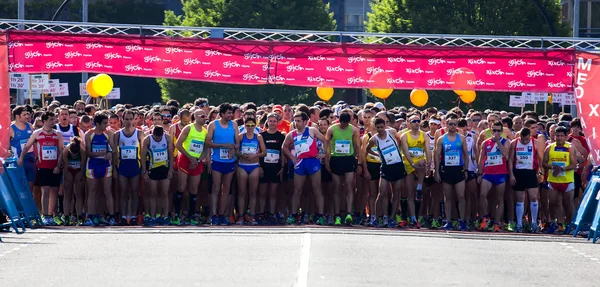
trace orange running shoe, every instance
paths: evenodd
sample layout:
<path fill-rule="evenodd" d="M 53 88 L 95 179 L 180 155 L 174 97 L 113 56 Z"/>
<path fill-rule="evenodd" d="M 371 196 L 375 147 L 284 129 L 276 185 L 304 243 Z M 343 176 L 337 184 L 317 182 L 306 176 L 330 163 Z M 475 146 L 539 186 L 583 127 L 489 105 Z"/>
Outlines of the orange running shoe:
<path fill-rule="evenodd" d="M 501 230 L 499 224 L 494 224 L 494 226 L 493 231 L 496 232 L 500 232 Z"/>
<path fill-rule="evenodd" d="M 489 220 L 489 218 L 488 217 L 484 217 L 481 222 L 478 229 L 480 231 L 485 231 L 487 227 Z"/>

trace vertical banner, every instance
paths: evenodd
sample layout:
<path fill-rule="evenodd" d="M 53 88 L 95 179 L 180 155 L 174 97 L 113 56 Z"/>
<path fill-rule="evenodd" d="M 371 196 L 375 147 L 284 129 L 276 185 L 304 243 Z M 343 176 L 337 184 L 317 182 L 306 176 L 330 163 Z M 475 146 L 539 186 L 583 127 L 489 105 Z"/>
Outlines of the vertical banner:
<path fill-rule="evenodd" d="M 5 158 L 8 156 L 9 144 L 9 131 L 11 119 L 10 117 L 11 113 L 10 108 L 10 94 L 9 65 L 7 38 L 6 33 L 0 32 L 0 157 Z"/>
<path fill-rule="evenodd" d="M 577 52 L 575 65 L 574 92 L 577 110 L 581 118 L 582 126 L 584 132 L 591 150 L 592 157 L 596 165 L 600 164 L 600 101 L 598 101 L 598 95 L 600 95 L 600 55 L 583 52 Z"/>

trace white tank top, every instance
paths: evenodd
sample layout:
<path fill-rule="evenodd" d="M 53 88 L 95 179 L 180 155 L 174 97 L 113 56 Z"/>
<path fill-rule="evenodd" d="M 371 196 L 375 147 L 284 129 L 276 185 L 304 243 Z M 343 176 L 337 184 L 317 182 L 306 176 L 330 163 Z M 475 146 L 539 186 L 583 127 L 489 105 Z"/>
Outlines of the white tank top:
<path fill-rule="evenodd" d="M 396 142 L 390 135 L 389 131 L 386 131 L 386 138 L 382 140 L 376 135 L 375 135 L 377 147 L 380 154 L 380 158 L 382 159 L 382 165 L 391 165 L 403 162 L 402 157 L 400 151 Z"/>
<path fill-rule="evenodd" d="M 74 130 L 74 126 L 70 124 L 69 125 L 69 129 L 66 131 L 62 131 L 60 124 L 56 124 L 56 128 L 55 129 L 61 133 L 63 137 L 63 142 L 64 146 L 68 145 L 73 137 L 75 136 Z"/>
<path fill-rule="evenodd" d="M 468 171 L 476 172 L 478 168 L 477 164 L 477 160 L 475 158 L 474 150 L 475 140 L 472 133 L 467 133 L 466 140 L 469 158 L 469 162 Z"/>
<path fill-rule="evenodd" d="M 535 156 L 534 151 L 535 151 L 532 140 L 527 144 L 522 144 L 519 138 L 516 142 L 515 153 L 515 169 L 534 170 L 534 158 Z"/>
<path fill-rule="evenodd" d="M 119 132 L 119 140 L 118 144 L 119 154 L 120 159 L 123 160 L 138 159 L 138 153 L 140 145 L 138 137 L 138 130 L 134 128 L 134 134 L 130 137 L 126 136 L 122 128 Z"/>

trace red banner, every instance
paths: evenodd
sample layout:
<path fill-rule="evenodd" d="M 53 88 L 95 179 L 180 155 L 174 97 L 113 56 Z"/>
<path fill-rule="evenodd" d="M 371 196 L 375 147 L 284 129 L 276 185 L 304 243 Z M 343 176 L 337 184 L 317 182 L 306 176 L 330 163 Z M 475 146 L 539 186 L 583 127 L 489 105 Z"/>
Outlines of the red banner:
<path fill-rule="evenodd" d="M 344 88 L 377 88 L 447 90 L 466 89 L 482 91 L 539 92 L 571 92 L 574 56 L 574 50 L 535 51 L 531 50 L 476 48 L 406 46 L 340 43 L 336 44 L 274 42 L 207 39 L 174 39 L 163 37 L 79 35 L 60 33 L 43 33 L 20 31 L 9 31 L 10 71 L 22 73 L 52 73 L 87 72 L 238 84 L 280 84 L 313 87 L 320 85 Z"/>
<path fill-rule="evenodd" d="M 0 32 L 0 115 L 2 115 L 0 118 L 0 157 L 5 158 L 7 157 L 10 143 L 10 136 L 9 131 L 11 119 L 10 100 L 10 87 L 8 71 L 9 62 L 7 44 L 7 36 L 5 32 Z M 0 174 L 3 172 L 3 168 L 0 164 Z"/>
<path fill-rule="evenodd" d="M 582 52 L 577 52 L 576 67 L 576 72 L 574 80 L 575 88 L 575 95 L 578 115 L 580 116 L 583 130 L 586 136 L 591 149 L 592 157 L 596 164 L 600 164 L 600 132 L 597 128 L 600 124 L 600 101 L 598 101 L 598 95 L 600 95 L 600 55 Z"/>

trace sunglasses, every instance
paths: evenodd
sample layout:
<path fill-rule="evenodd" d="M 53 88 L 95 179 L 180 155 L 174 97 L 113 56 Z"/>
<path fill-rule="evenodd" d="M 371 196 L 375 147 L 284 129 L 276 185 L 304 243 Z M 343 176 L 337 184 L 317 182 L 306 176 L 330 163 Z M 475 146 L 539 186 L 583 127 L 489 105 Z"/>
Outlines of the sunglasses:
<path fill-rule="evenodd" d="M 206 118 L 206 115 L 200 115 L 196 117 L 202 118 Z"/>
<path fill-rule="evenodd" d="M 473 122 L 479 122 L 482 120 L 480 119 L 472 119 Z"/>
<path fill-rule="evenodd" d="M 502 132 L 502 130 L 494 129 L 491 131 L 496 132 Z"/>
<path fill-rule="evenodd" d="M 171 114 L 161 114 L 162 117 L 166 118 L 170 118 L 171 116 Z"/>
<path fill-rule="evenodd" d="M 196 106 L 200 107 L 205 107 L 209 105 L 208 103 L 201 103 Z"/>
<path fill-rule="evenodd" d="M 456 126 L 457 124 L 457 122 L 448 122 L 447 125 L 452 126 Z"/>
<path fill-rule="evenodd" d="M 420 120 L 412 120 L 409 122 L 414 123 L 419 123 L 422 121 Z"/>
<path fill-rule="evenodd" d="M 255 124 L 246 124 L 246 127 L 252 128 L 256 126 Z"/>

